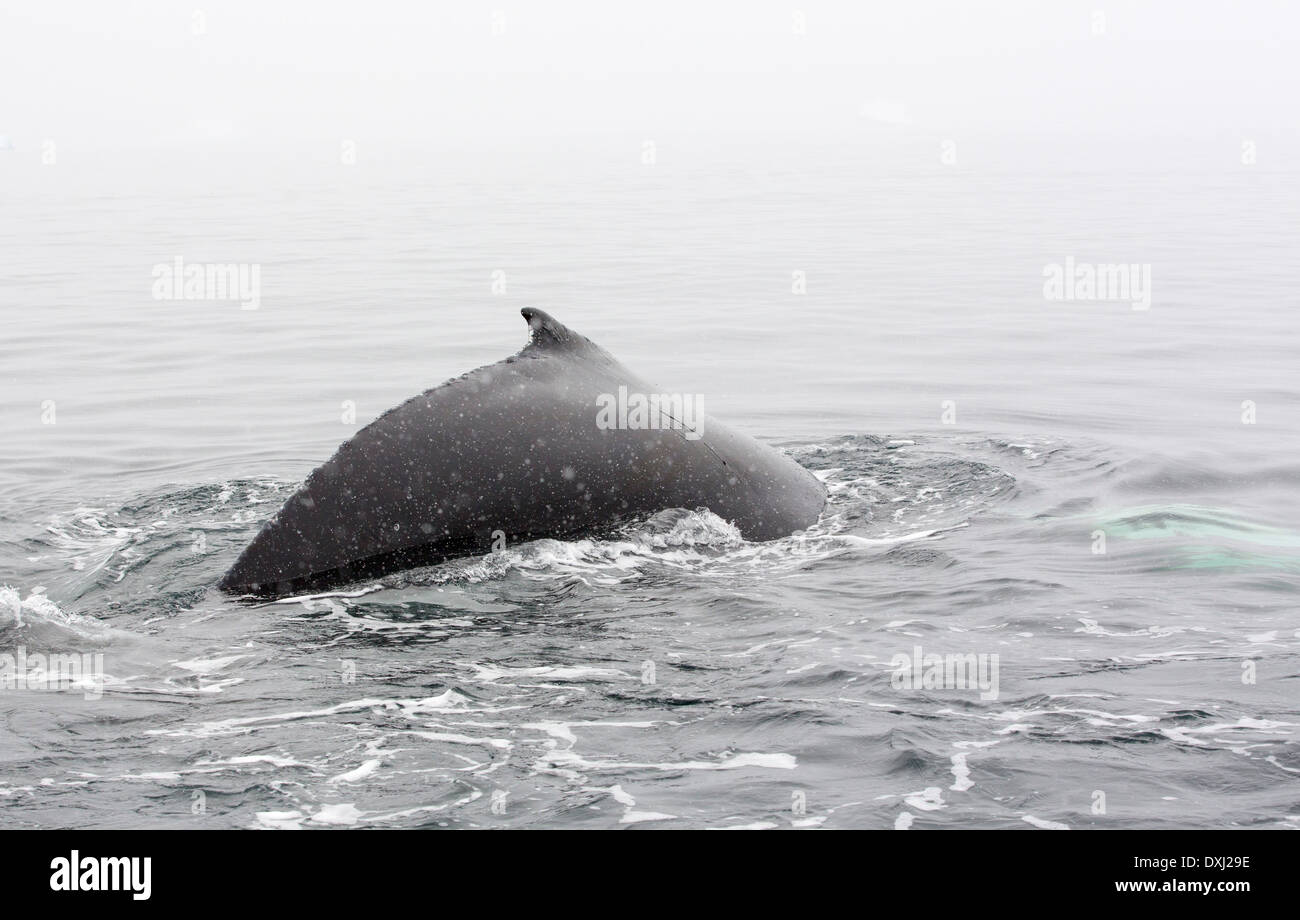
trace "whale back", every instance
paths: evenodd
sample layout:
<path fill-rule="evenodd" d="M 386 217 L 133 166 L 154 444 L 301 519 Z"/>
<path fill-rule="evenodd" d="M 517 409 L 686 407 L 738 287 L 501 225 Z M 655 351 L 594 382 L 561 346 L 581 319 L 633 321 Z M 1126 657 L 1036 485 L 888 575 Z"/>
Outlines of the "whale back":
<path fill-rule="evenodd" d="M 735 524 L 746 539 L 769 540 L 805 528 L 816 520 L 826 499 L 822 483 L 788 457 L 705 416 L 693 432 L 677 428 L 613 428 L 599 424 L 601 405 L 620 392 L 648 394 L 658 392 L 597 345 L 537 309 L 525 308 L 531 342 L 518 354 L 455 378 L 388 411 L 362 429 L 314 472 L 257 535 L 220 583 L 223 589 L 260 594 L 282 594 L 335 584 L 464 555 L 487 553 L 496 546 L 590 531 L 672 507 L 705 507 Z"/>

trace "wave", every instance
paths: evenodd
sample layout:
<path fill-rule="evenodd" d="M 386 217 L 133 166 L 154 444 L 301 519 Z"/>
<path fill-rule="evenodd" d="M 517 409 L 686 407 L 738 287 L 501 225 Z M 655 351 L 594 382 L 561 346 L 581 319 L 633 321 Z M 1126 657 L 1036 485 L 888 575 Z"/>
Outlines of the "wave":
<path fill-rule="evenodd" d="M 6 584 L 0 586 L 0 641 L 6 645 L 19 643 L 35 649 L 54 650 L 79 646 L 88 642 L 102 642 L 110 638 L 110 632 L 106 626 L 95 618 L 66 612 L 45 594 L 43 586 L 35 588 L 24 598 L 18 588 Z"/>

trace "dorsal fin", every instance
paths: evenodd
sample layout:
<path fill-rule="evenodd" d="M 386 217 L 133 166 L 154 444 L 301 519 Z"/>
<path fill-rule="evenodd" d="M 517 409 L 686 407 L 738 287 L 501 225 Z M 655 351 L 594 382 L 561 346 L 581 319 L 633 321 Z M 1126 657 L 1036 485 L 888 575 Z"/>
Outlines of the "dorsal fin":
<path fill-rule="evenodd" d="M 530 342 L 519 354 L 524 356 L 561 355 L 567 358 L 598 362 L 619 369 L 622 373 L 627 374 L 616 359 L 602 348 L 584 336 L 570 329 L 544 311 L 533 307 L 525 307 L 520 311 L 530 327 Z"/>
<path fill-rule="evenodd" d="M 532 307 L 525 307 L 520 311 L 530 327 L 532 346 L 545 349 L 550 348 L 574 348 L 592 344 L 584 337 L 574 332 L 542 310 Z"/>

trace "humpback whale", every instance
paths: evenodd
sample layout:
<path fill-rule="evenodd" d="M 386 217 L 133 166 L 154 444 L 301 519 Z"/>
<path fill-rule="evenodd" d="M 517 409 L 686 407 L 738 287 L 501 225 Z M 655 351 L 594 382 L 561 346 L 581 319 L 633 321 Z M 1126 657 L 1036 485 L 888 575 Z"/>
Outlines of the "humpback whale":
<path fill-rule="evenodd" d="M 684 421 L 679 399 L 659 413 L 625 411 L 629 398 L 657 392 L 600 347 L 536 308 L 524 308 L 531 340 L 519 353 L 446 382 L 384 413 L 338 449 L 262 528 L 218 584 L 231 593 L 277 596 L 330 587 L 535 539 L 587 533 L 670 508 L 706 508 L 735 525 L 746 540 L 769 541 L 808 527 L 818 519 L 827 495 L 821 481 L 784 454 L 704 415 Z"/>

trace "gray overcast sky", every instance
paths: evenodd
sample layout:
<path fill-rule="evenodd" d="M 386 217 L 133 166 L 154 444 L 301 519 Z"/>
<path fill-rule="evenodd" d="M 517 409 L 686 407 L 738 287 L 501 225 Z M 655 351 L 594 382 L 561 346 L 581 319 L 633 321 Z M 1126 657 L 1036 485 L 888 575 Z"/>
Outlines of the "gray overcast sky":
<path fill-rule="evenodd" d="M 587 133 L 655 137 L 676 132 L 726 136 L 746 133 L 833 138 L 872 121 L 941 134 L 1092 134 L 1127 137 L 1294 135 L 1300 75 L 1296 47 L 1300 5 L 1281 2 L 1019 3 L 725 3 L 553 4 L 369 2 L 90 2 L 6 0 L 0 15 L 0 133 L 31 146 L 50 136 L 82 148 L 234 143 L 250 148 L 354 137 L 389 143 L 477 145 Z"/>

